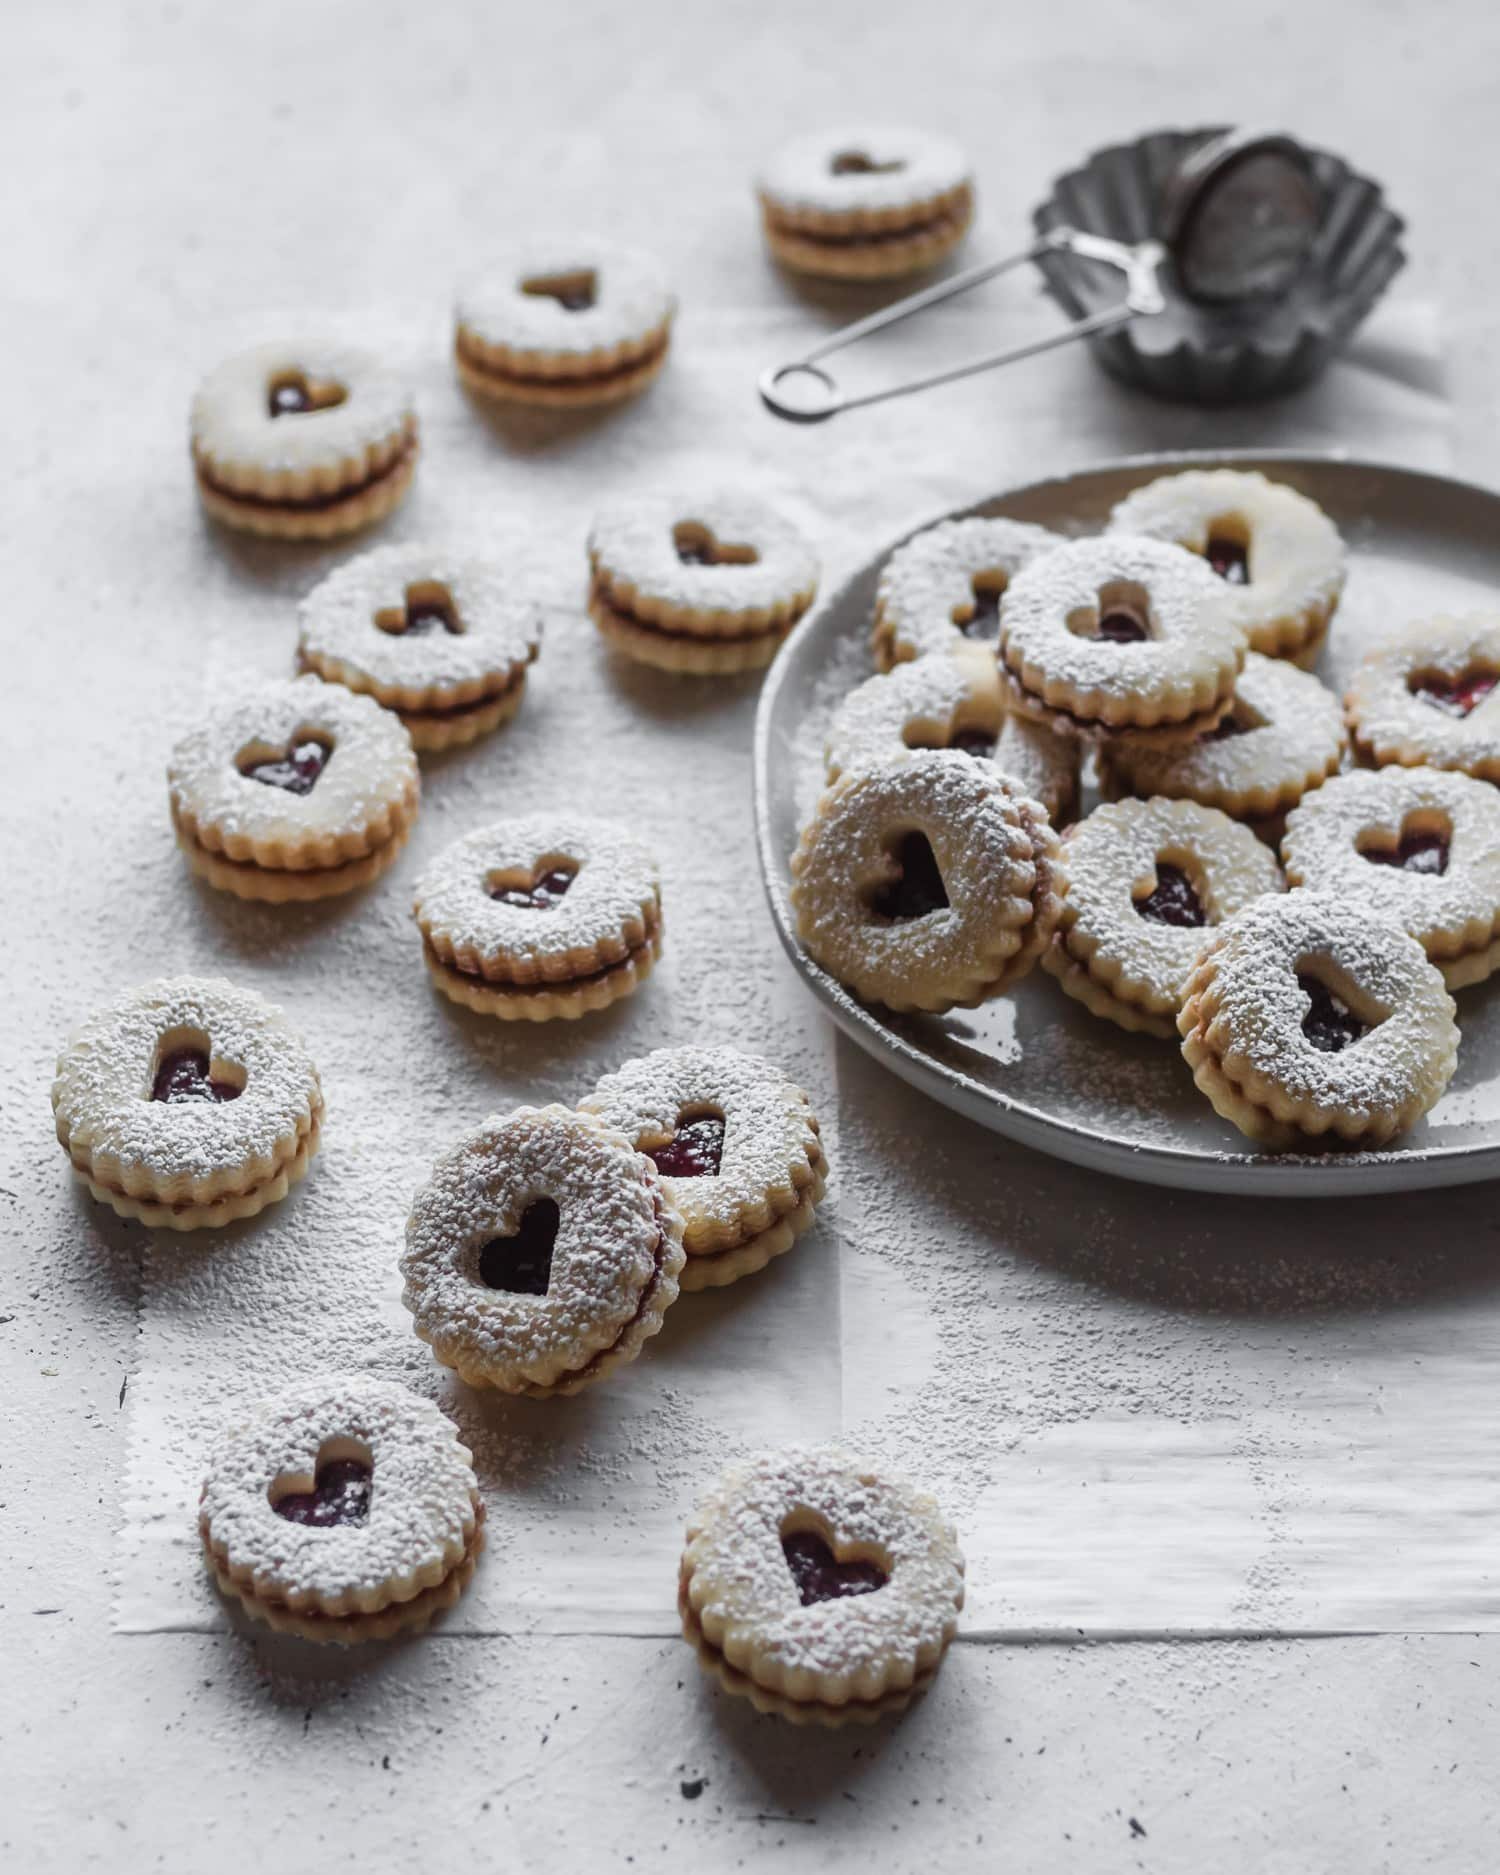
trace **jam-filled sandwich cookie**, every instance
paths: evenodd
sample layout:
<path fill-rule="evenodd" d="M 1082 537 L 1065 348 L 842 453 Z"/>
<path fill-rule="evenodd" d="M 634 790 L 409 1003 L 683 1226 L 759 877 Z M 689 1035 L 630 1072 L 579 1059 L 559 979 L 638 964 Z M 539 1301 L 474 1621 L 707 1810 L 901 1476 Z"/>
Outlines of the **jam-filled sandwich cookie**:
<path fill-rule="evenodd" d="M 954 1634 L 964 1599 L 964 1564 L 954 1529 L 931 1497 L 833 1451 L 796 1447 L 731 1467 L 703 1500 L 688 1527 L 679 1580 L 679 1609 L 684 1633 L 703 1665 L 730 1693 L 749 1698 L 757 1709 L 802 1724 L 870 1723 L 904 1708 L 931 1685 Z"/>
<path fill-rule="evenodd" d="M 95 1012 L 72 1036 L 59 1059 L 51 1093 L 58 1138 L 91 1194 L 121 1215 L 158 1227 L 184 1230 L 221 1225 L 257 1214 L 303 1176 L 317 1147 L 324 1105 L 319 1076 L 305 1046 L 278 1009 L 256 994 L 215 978 L 148 981 Z"/>
<path fill-rule="evenodd" d="M 566 408 L 606 404 L 634 395 L 654 379 L 666 361 L 676 300 L 654 258 L 638 250 L 589 236 L 539 238 L 512 247 L 461 291 L 456 310 L 455 363 L 465 385 L 480 396 L 501 401 Z"/>
<path fill-rule="evenodd" d="M 510 719 L 520 706 L 528 667 L 539 651 L 543 625 L 537 608 L 513 597 L 510 574 L 498 562 L 419 545 L 381 548 L 345 563 L 314 589 L 301 606 L 298 662 L 302 669 L 366 695 L 399 715 L 417 749 L 431 751 L 468 743 Z"/>
<path fill-rule="evenodd" d="M 973 215 L 973 183 L 968 159 L 951 139 L 911 128 L 862 126 L 803 135 L 782 146 L 765 166 L 757 184 L 766 240 L 774 259 L 797 272 L 833 278 L 878 279 L 899 277 L 932 266 L 960 243 Z"/>
<path fill-rule="evenodd" d="M 791 861 L 793 903 L 800 937 L 813 959 L 862 998 L 898 1011 L 973 1006 L 1009 988 L 1027 974 L 1057 925 L 1066 878 L 1058 841 L 1039 802 L 1017 792 L 999 770 L 959 752 L 937 750 L 849 773 L 825 794 Z"/>
<path fill-rule="evenodd" d="M 468 1451 L 453 1425 L 434 1404 L 396 1383 L 361 1375 L 343 1375 L 301 1384 L 267 1402 L 217 1443 L 202 1490 L 198 1519 L 208 1564 L 219 1590 L 256 1620 L 315 1643 L 353 1644 L 420 1630 L 457 1601 L 473 1574 L 482 1541 L 484 1511 Z"/>
<path fill-rule="evenodd" d="M 410 1212 L 401 1264 L 405 1302 L 419 1337 L 469 1385 L 536 1397 L 573 1394 L 635 1359 L 677 1296 L 683 1263 L 683 1221 L 653 1161 L 594 1116 L 551 1105 L 488 1118 L 440 1159 Z"/>
<path fill-rule="evenodd" d="M 1346 744 L 1339 698 L 1295 664 L 1250 653 L 1238 680 L 1230 709 L 1206 735 L 1193 742 L 1154 748 L 1114 742 L 1100 752 L 1104 791 L 1188 799 L 1218 809 L 1236 819 L 1260 823 L 1272 822 L 1338 771 Z"/>
<path fill-rule="evenodd" d="M 277 902 L 318 899 L 364 886 L 385 871 L 399 853 L 417 811 L 420 795 L 419 769 L 409 735 L 399 719 L 368 697 L 311 676 L 265 684 L 242 701 L 217 711 L 176 745 L 167 770 L 173 827 L 191 868 L 212 885 L 242 898 Z"/>
<path fill-rule="evenodd" d="M 662 494 L 622 498 L 597 515 L 588 543 L 591 572 L 589 611 L 605 640 L 628 657 L 662 669 L 686 674 L 727 675 L 764 667 L 812 601 L 820 574 L 816 555 L 795 525 L 768 503 L 746 492 L 716 491 L 701 496 Z"/>
<path fill-rule="evenodd" d="M 679 1281 L 684 1291 L 724 1286 L 758 1270 L 787 1250 L 810 1225 L 825 1188 L 826 1165 L 817 1124 L 806 1094 L 772 1063 L 729 1047 L 689 1046 L 658 1051 L 634 1060 L 602 1080 L 580 1107 L 623 1135 L 654 1162 L 684 1220 L 686 1261 Z"/>
<path fill-rule="evenodd" d="M 417 417 L 409 388 L 397 374 L 363 351 L 331 342 L 274 341 L 234 356 L 209 375 L 195 395 L 191 413 L 191 449 L 200 497 L 207 512 L 230 528 L 281 538 L 329 538 L 355 531 L 389 514 L 406 494 L 415 470 L 419 447 Z"/>
<path fill-rule="evenodd" d="M 1262 895 L 1282 891 L 1282 877 L 1274 856 L 1249 828 L 1197 803 L 1157 798 L 1101 806 L 1064 837 L 1068 882 L 1060 923 L 1042 963 L 1070 996 L 1125 1029 L 1173 1038 L 1184 986 L 1213 927 Z"/>
<path fill-rule="evenodd" d="M 1393 634 L 1359 664 L 1346 693 L 1346 709 L 1355 747 L 1368 762 L 1459 770 L 1486 781 L 1500 784 L 1500 612 L 1418 621 Z"/>
<path fill-rule="evenodd" d="M 1178 1024 L 1184 1054 L 1198 1086 L 1219 1113 L 1251 1138 L 1274 1150 L 1321 1149 L 1330 1142 L 1375 1147 L 1409 1128 L 1438 1101 L 1456 1066 L 1458 1038 L 1454 1007 L 1440 974 L 1415 940 L 1360 901 L 1301 889 L 1259 899 L 1218 929 L 1189 980 Z"/>
<path fill-rule="evenodd" d="M 1163 477 L 1133 492 L 1113 510 L 1109 523 L 1111 533 L 1167 540 L 1200 556 L 1235 593 L 1252 651 L 1309 665 L 1316 659 L 1344 585 L 1347 559 L 1342 539 L 1330 518 L 1309 498 L 1258 473 L 1223 469 L 1185 472 Z"/>
<path fill-rule="evenodd" d="M 1245 655 L 1246 633 L 1227 590 L 1202 559 L 1167 542 L 1108 536 L 1069 543 L 1033 560 L 1010 583 L 1001 615 L 1000 659 L 1008 675 L 1011 707 L 1055 730 L 1091 738 L 1166 742 L 1192 739 L 1212 729 L 1229 710 Z"/>
<path fill-rule="evenodd" d="M 1289 883 L 1332 892 L 1395 922 L 1417 940 L 1453 990 L 1485 980 L 1500 963 L 1500 792 L 1466 775 L 1433 769 L 1390 767 L 1352 772 L 1331 780 L 1290 815 L 1282 847 Z"/>
<path fill-rule="evenodd" d="M 1012 578 L 1037 555 L 1063 544 L 1062 538 L 1036 525 L 998 518 L 967 518 L 943 522 L 912 537 L 892 553 L 879 578 L 872 635 L 872 653 L 879 669 L 973 643 L 993 645 L 999 634 L 999 604 Z"/>
<path fill-rule="evenodd" d="M 615 823 L 567 816 L 539 816 L 496 823 L 460 839 L 438 856 L 416 885 L 413 913 L 424 940 L 424 956 L 434 984 L 443 994 L 477 1012 L 505 1020 L 574 1019 L 608 1006 L 637 989 L 661 954 L 662 924 L 659 872 L 652 854 Z"/>

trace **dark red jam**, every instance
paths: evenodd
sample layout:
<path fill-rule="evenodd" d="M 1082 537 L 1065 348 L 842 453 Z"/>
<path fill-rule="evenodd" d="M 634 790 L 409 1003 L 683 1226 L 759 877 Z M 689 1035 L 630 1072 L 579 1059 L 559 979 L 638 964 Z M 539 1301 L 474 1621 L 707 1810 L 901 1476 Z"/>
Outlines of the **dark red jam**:
<path fill-rule="evenodd" d="M 491 886 L 489 895 L 498 902 L 521 908 L 543 910 L 552 909 L 565 897 L 576 875 L 576 868 L 558 867 L 538 875 L 530 886 Z"/>
<path fill-rule="evenodd" d="M 1142 642 L 1148 638 L 1149 634 L 1145 624 L 1133 614 L 1116 610 L 1104 614 L 1101 618 L 1095 633 L 1095 638 L 1116 643 Z"/>
<path fill-rule="evenodd" d="M 1225 715 L 1203 739 L 1211 741 L 1218 741 L 1232 738 L 1247 733 L 1253 725 L 1240 719 L 1233 705 Z"/>
<path fill-rule="evenodd" d="M 720 1169 L 726 1122 L 720 1114 L 706 1114 L 689 1120 L 680 1120 L 672 1139 L 648 1154 L 663 1175 L 679 1178 L 717 1176 Z"/>
<path fill-rule="evenodd" d="M 953 738 L 950 747 L 977 759 L 993 759 L 996 744 L 996 737 L 981 731 L 964 731 Z"/>
<path fill-rule="evenodd" d="M 893 855 L 900 870 L 898 878 L 879 889 L 870 901 L 871 908 L 877 915 L 897 922 L 919 918 L 933 911 L 946 908 L 950 902 L 934 852 L 926 835 L 914 830 L 903 837 Z"/>
<path fill-rule="evenodd" d="M 535 297 L 550 297 L 562 309 L 569 312 L 577 312 L 593 308 L 597 302 L 597 277 L 592 271 L 581 270 L 575 273 L 528 280 L 522 283 L 522 293 Z"/>
<path fill-rule="evenodd" d="M 836 175 L 859 174 L 882 174 L 899 172 L 906 167 L 905 160 L 897 159 L 882 163 L 876 161 L 863 151 L 847 151 L 835 155 L 829 163 L 830 173 Z"/>
<path fill-rule="evenodd" d="M 981 586 L 976 583 L 973 588 L 973 613 L 960 627 L 964 637 L 988 640 L 998 639 L 1001 590 L 991 586 Z"/>
<path fill-rule="evenodd" d="M 1310 1004 L 1301 1024 L 1302 1032 L 1319 1052 L 1338 1053 L 1359 1040 L 1368 1030 L 1368 1025 L 1320 980 L 1306 973 L 1298 973 L 1297 982 Z"/>
<path fill-rule="evenodd" d="M 1148 920 L 1179 928 L 1199 928 L 1207 923 L 1206 913 L 1194 885 L 1186 872 L 1168 863 L 1158 863 L 1156 870 L 1157 883 L 1149 894 L 1134 901 L 1137 913 Z"/>
<path fill-rule="evenodd" d="M 282 755 L 241 766 L 241 772 L 249 778 L 299 796 L 305 796 L 311 792 L 333 753 L 332 745 L 319 738 L 309 738 L 293 745 Z"/>
<path fill-rule="evenodd" d="M 545 1295 L 549 1287 L 553 1250 L 561 1216 L 557 1205 L 552 1199 L 538 1199 L 526 1207 L 514 1236 L 493 1238 L 482 1247 L 479 1258 L 479 1277 L 486 1287 L 516 1294 Z"/>
<path fill-rule="evenodd" d="M 402 608 L 380 616 L 381 627 L 396 636 L 424 636 L 440 629 L 451 635 L 461 634 L 463 627 L 451 596 L 435 594 L 413 595 L 409 593 Z"/>
<path fill-rule="evenodd" d="M 1413 678 L 1409 685 L 1411 692 L 1429 705 L 1459 718 L 1467 717 L 1500 683 L 1500 673 L 1476 667 L 1451 680 L 1437 673 L 1427 673 Z"/>
<path fill-rule="evenodd" d="M 157 1068 L 150 1097 L 154 1101 L 172 1104 L 225 1102 L 238 1098 L 243 1088 L 231 1082 L 211 1078 L 209 1055 L 197 1049 L 183 1048 L 174 1051 L 164 1057 Z"/>
<path fill-rule="evenodd" d="M 1437 831 L 1403 833 L 1395 847 L 1375 846 L 1360 849 L 1362 857 L 1369 862 L 1398 868 L 1414 873 L 1429 876 L 1442 876 L 1447 870 L 1450 847 L 1448 835 Z"/>
<path fill-rule="evenodd" d="M 802 1604 L 806 1606 L 821 1602 L 871 1593 L 885 1586 L 889 1576 L 879 1566 L 868 1560 L 838 1560 L 822 1537 L 812 1530 L 782 1536 L 782 1548 Z"/>
<path fill-rule="evenodd" d="M 342 386 L 334 384 L 312 386 L 302 372 L 287 372 L 272 380 L 267 389 L 267 411 L 272 419 L 310 412 L 338 405 L 346 401 L 347 393 Z"/>
<path fill-rule="evenodd" d="M 289 1494 L 276 1499 L 273 1508 L 281 1517 L 298 1524 L 319 1528 L 327 1528 L 342 1525 L 363 1525 L 368 1519 L 372 1485 L 372 1470 L 368 1464 L 356 1458 L 341 1458 L 320 1463 L 316 1470 L 314 1488 L 309 1492 Z"/>
<path fill-rule="evenodd" d="M 1229 585 L 1241 586 L 1249 584 L 1248 553 L 1245 543 L 1222 537 L 1213 537 L 1208 542 L 1204 556 L 1212 570 Z"/>

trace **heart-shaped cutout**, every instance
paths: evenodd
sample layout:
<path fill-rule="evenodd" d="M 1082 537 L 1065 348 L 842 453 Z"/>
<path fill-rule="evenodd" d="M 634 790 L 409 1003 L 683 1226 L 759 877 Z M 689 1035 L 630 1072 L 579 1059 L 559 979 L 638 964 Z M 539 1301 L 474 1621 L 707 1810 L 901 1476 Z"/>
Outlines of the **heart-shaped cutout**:
<path fill-rule="evenodd" d="M 692 1178 L 719 1175 L 726 1126 L 724 1116 L 716 1111 L 685 1112 L 679 1115 L 673 1137 L 661 1146 L 650 1150 L 648 1154 L 662 1174 L 676 1178 Z"/>
<path fill-rule="evenodd" d="M 272 1507 L 279 1516 L 297 1524 L 317 1528 L 365 1525 L 369 1515 L 373 1478 L 373 1456 L 359 1441 L 341 1438 L 325 1441 L 319 1448 L 313 1474 L 283 1474 L 273 1481 L 269 1493 Z"/>
<path fill-rule="evenodd" d="M 1178 866 L 1158 860 L 1156 866 L 1156 882 L 1150 892 L 1132 901 L 1138 914 L 1149 921 L 1177 928 L 1200 928 L 1208 923 L 1206 910 L 1189 874 Z"/>
<path fill-rule="evenodd" d="M 560 1223 L 560 1209 L 552 1199 L 536 1199 L 524 1209 L 517 1231 L 513 1235 L 496 1237 L 480 1248 L 478 1266 L 480 1279 L 486 1287 L 515 1294 L 544 1296 L 549 1289 L 553 1251 Z"/>
<path fill-rule="evenodd" d="M 439 629 L 451 635 L 461 635 L 466 628 L 449 587 L 441 581 L 422 581 L 406 586 L 401 606 L 382 608 L 375 613 L 374 622 L 380 630 L 394 636 L 424 636 Z"/>
<path fill-rule="evenodd" d="M 1211 569 L 1229 585 L 1244 586 L 1250 583 L 1247 542 L 1225 535 L 1211 535 L 1206 544 L 1204 557 Z"/>
<path fill-rule="evenodd" d="M 983 641 L 998 639 L 1000 605 L 1005 587 L 1004 578 L 991 572 L 974 575 L 971 585 L 972 600 L 955 607 L 951 616 L 965 637 Z"/>
<path fill-rule="evenodd" d="M 894 879 L 877 887 L 868 899 L 870 909 L 878 916 L 897 922 L 909 921 L 948 907 L 950 901 L 937 859 L 928 837 L 919 831 L 911 831 L 901 837 L 889 853 L 899 871 Z"/>
<path fill-rule="evenodd" d="M 882 162 L 875 159 L 863 150 L 849 150 L 835 154 L 829 161 L 829 172 L 834 175 L 858 175 L 899 173 L 907 167 L 905 159 L 893 159 Z"/>
<path fill-rule="evenodd" d="M 554 909 L 566 895 L 577 875 L 578 868 L 571 861 L 542 861 L 529 877 L 513 870 L 492 875 L 486 886 L 487 894 L 498 902 L 518 908 L 544 911 Z"/>
<path fill-rule="evenodd" d="M 1391 843 L 1376 835 L 1360 842 L 1357 849 L 1366 861 L 1426 876 L 1442 876 L 1448 869 L 1451 840 L 1451 825 L 1436 824 L 1430 815 L 1415 815 L 1407 817 L 1395 842 Z"/>
<path fill-rule="evenodd" d="M 1338 1053 L 1357 1042 L 1373 1025 L 1365 1021 L 1344 999 L 1318 977 L 1308 972 L 1298 972 L 1297 984 L 1308 1000 L 1309 1007 L 1301 1023 L 1302 1032 L 1318 1052 Z"/>
<path fill-rule="evenodd" d="M 1436 672 L 1416 673 L 1409 680 L 1408 689 L 1423 702 L 1457 718 L 1465 718 L 1487 698 L 1500 682 L 1500 672 L 1481 666 L 1475 666 L 1452 678 Z"/>
<path fill-rule="evenodd" d="M 271 419 L 306 414 L 335 407 L 344 403 L 348 395 L 346 387 L 334 380 L 317 380 L 300 370 L 290 370 L 278 374 L 267 384 L 267 409 Z"/>
<path fill-rule="evenodd" d="M 333 744 L 321 736 L 298 733 L 280 751 L 265 744 L 255 744 L 242 752 L 236 763 L 240 773 L 264 785 L 273 786 L 295 795 L 304 796 L 312 791 L 333 753 Z"/>
<path fill-rule="evenodd" d="M 837 1548 L 817 1530 L 804 1528 L 781 1534 L 782 1551 L 803 1606 L 872 1593 L 886 1586 L 890 1571 L 867 1555 Z"/>
<path fill-rule="evenodd" d="M 750 543 L 721 542 L 708 526 L 696 521 L 684 521 L 673 529 L 673 541 L 678 561 L 688 565 L 747 565 L 759 562 L 758 550 Z"/>
<path fill-rule="evenodd" d="M 581 268 L 523 279 L 520 284 L 521 292 L 530 297 L 546 297 L 554 300 L 564 311 L 575 312 L 591 309 L 597 302 L 598 279 L 594 269 Z"/>
<path fill-rule="evenodd" d="M 1150 600 L 1144 588 L 1134 581 L 1116 580 L 1101 588 L 1094 606 L 1081 608 L 1067 616 L 1067 629 L 1075 636 L 1121 644 L 1148 641 L 1153 635 Z"/>
<path fill-rule="evenodd" d="M 179 1031 L 164 1039 L 159 1048 L 149 1097 L 154 1102 L 169 1104 L 211 1104 L 235 1100 L 245 1089 L 244 1071 L 214 1060 L 208 1036 L 196 1031 Z"/>

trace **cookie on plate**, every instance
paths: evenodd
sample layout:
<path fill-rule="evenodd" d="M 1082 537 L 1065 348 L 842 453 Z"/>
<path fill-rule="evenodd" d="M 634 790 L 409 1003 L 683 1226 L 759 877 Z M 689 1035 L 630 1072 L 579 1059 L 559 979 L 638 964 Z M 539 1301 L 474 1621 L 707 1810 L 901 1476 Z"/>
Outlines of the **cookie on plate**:
<path fill-rule="evenodd" d="M 1345 703 L 1355 748 L 1369 762 L 1459 770 L 1486 782 L 1500 783 L 1500 612 L 1419 620 L 1390 635 L 1361 662 L 1347 688 Z"/>
<path fill-rule="evenodd" d="M 886 670 L 897 664 L 970 645 L 993 645 L 998 638 L 1000 602 L 1012 578 L 1037 555 L 1063 544 L 1062 538 L 1041 527 L 1004 518 L 970 517 L 942 522 L 918 533 L 895 549 L 880 572 L 870 646 L 878 669 Z"/>

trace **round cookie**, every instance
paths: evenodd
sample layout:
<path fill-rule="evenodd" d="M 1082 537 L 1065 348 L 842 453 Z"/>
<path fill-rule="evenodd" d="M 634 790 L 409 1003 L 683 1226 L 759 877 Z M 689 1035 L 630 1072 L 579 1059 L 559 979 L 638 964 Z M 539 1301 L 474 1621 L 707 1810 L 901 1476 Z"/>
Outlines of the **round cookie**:
<path fill-rule="evenodd" d="M 622 497 L 599 512 L 588 539 L 591 574 L 589 610 L 605 641 L 634 660 L 682 674 L 728 675 L 765 666 L 812 601 L 818 582 L 818 560 L 801 532 L 772 505 L 744 491 L 710 490 L 697 496 L 682 492 Z"/>
<path fill-rule="evenodd" d="M 279 902 L 324 898 L 367 884 L 388 868 L 404 843 L 419 805 L 420 779 L 412 743 L 400 720 L 370 698 L 310 676 L 264 684 L 240 702 L 218 710 L 176 744 L 167 771 L 173 827 L 191 868 L 212 885 L 242 898 Z"/>
<path fill-rule="evenodd" d="M 1300 890 L 1259 898 L 1216 932 L 1189 981 L 1178 1022 L 1184 1056 L 1214 1109 L 1251 1138 L 1272 1150 L 1325 1149 L 1328 1143 L 1378 1147 L 1409 1128 L 1436 1103 L 1455 1070 L 1459 1037 L 1453 1004 L 1440 975 L 1413 938 L 1362 903 L 1319 891 Z"/>
<path fill-rule="evenodd" d="M 1350 683 L 1344 700 L 1355 749 L 1369 762 L 1459 770 L 1484 781 L 1500 783 L 1500 613 L 1482 613 L 1458 617 L 1446 616 L 1415 622 L 1391 635 L 1361 662 Z"/>
<path fill-rule="evenodd" d="M 958 752 L 936 750 L 848 774 L 824 795 L 793 856 L 791 897 L 800 938 L 813 960 L 862 998 L 898 1011 L 978 1005 L 1026 976 L 1056 925 L 1066 878 L 1056 837 L 1037 801 L 1018 794 L 998 770 Z"/>
<path fill-rule="evenodd" d="M 1183 990 L 1211 929 L 1258 897 L 1284 889 L 1276 859 L 1251 831 L 1218 811 L 1190 801 L 1155 798 L 1101 806 L 1063 837 L 1068 883 L 1058 927 L 1042 962 L 1069 995 L 1124 1029 L 1173 1038 Z"/>
<path fill-rule="evenodd" d="M 652 1161 L 595 1117 L 556 1105 L 489 1117 L 442 1157 L 412 1206 L 400 1265 L 417 1335 L 470 1385 L 540 1398 L 574 1393 L 635 1359 L 678 1294 L 683 1260 L 683 1221 Z"/>
<path fill-rule="evenodd" d="M 388 515 L 406 494 L 414 473 L 419 449 L 417 417 L 410 391 L 401 378 L 366 352 L 326 339 L 272 341 L 236 355 L 218 366 L 201 384 L 191 408 L 190 441 L 199 495 L 206 512 L 227 526 L 270 537 L 327 539 L 353 532 Z"/>
<path fill-rule="evenodd" d="M 198 1522 L 208 1564 L 219 1590 L 257 1620 L 304 1639 L 348 1645 L 420 1630 L 456 1601 L 472 1576 L 482 1540 L 483 1509 L 468 1450 L 439 1408 L 399 1384 L 352 1373 L 303 1383 L 266 1402 L 217 1442 L 202 1490 Z"/>
<path fill-rule="evenodd" d="M 494 823 L 455 842 L 435 859 L 417 883 L 412 912 L 424 939 L 424 957 L 434 984 L 443 994 L 469 1008 L 503 1020 L 570 1020 L 606 1007 L 637 989 L 661 954 L 662 926 L 659 873 L 652 854 L 617 824 L 569 815 L 541 815 Z"/>
<path fill-rule="evenodd" d="M 683 1290 L 724 1286 L 756 1271 L 787 1250 L 810 1225 L 825 1188 L 826 1160 L 808 1096 L 771 1062 L 724 1046 L 688 1046 L 655 1051 L 606 1076 L 581 1104 L 653 1160 L 685 1222 L 686 1261 L 679 1281 Z"/>
<path fill-rule="evenodd" d="M 613 402 L 636 394 L 656 377 L 666 360 L 676 301 L 655 259 L 640 250 L 588 235 L 540 237 L 513 244 L 460 292 L 455 315 L 455 363 L 467 388 L 488 399 L 561 408 L 577 408 Z"/>
<path fill-rule="evenodd" d="M 768 161 L 757 183 L 765 237 L 774 259 L 795 271 L 833 279 L 893 279 L 932 266 L 959 245 L 973 216 L 973 185 L 969 162 L 951 138 L 914 129 L 863 125 L 801 135 L 784 144 Z"/>
<path fill-rule="evenodd" d="M 1329 517 L 1309 498 L 1256 472 L 1221 469 L 1188 471 L 1159 478 L 1127 496 L 1110 514 L 1109 532 L 1168 541 L 1201 556 L 1236 592 L 1251 651 L 1308 665 L 1315 661 L 1345 583 L 1346 555 L 1342 539 Z"/>
<path fill-rule="evenodd" d="M 303 1176 L 317 1147 L 324 1105 L 318 1073 L 303 1043 L 274 1005 L 219 978 L 173 978 L 142 983 L 92 1014 L 71 1037 L 58 1061 L 51 1094 L 58 1139 L 91 1194 L 125 1217 L 178 1231 L 218 1225 L 257 1214 Z"/>
<path fill-rule="evenodd" d="M 344 563 L 316 587 L 302 603 L 297 657 L 301 669 L 371 697 L 399 715 L 417 749 L 431 751 L 464 744 L 508 721 L 520 705 L 528 667 L 539 651 L 543 624 L 537 607 L 512 595 L 510 574 L 500 562 L 423 545 L 383 547 Z"/>
<path fill-rule="evenodd" d="M 690 1524 L 679 1572 L 679 1609 L 684 1633 L 704 1667 L 731 1693 L 750 1699 L 757 1709 L 802 1724 L 871 1723 L 902 1708 L 931 1685 L 956 1629 L 964 1598 L 964 1564 L 953 1528 L 931 1497 L 835 1451 L 797 1447 L 732 1466 L 701 1502 Z"/>
<path fill-rule="evenodd" d="M 1221 583 L 1200 558 L 1170 544 L 1124 537 L 1101 537 L 1068 543 L 1031 561 L 1010 583 L 1001 617 L 1000 660 L 1007 675 L 1009 707 L 1059 732 L 1098 739 L 1181 742 L 1207 733 L 1229 709 L 1245 653 L 1245 632 Z"/>
<path fill-rule="evenodd" d="M 1015 574 L 1040 554 L 1063 544 L 1063 538 L 1035 525 L 1001 518 L 973 517 L 942 522 L 913 536 L 892 553 L 879 576 L 872 633 L 872 652 L 878 668 L 886 670 L 903 661 L 922 658 L 968 644 L 992 643 L 998 638 L 1000 601 Z"/>
<path fill-rule="evenodd" d="M 1335 777 L 1290 815 L 1281 848 L 1289 883 L 1332 893 L 1400 926 L 1421 944 L 1451 990 L 1483 981 L 1500 963 L 1500 795 L 1489 785 L 1462 774 L 1434 769 L 1393 767 Z"/>

